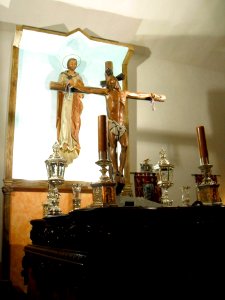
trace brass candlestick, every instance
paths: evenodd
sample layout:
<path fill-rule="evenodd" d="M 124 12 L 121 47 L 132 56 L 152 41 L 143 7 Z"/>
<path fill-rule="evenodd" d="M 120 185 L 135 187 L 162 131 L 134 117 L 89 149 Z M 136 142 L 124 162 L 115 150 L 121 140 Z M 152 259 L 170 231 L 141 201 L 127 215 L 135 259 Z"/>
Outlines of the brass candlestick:
<path fill-rule="evenodd" d="M 110 166 L 112 162 L 108 159 L 107 148 L 107 120 L 106 115 L 99 115 L 98 118 L 98 150 L 99 160 L 95 163 L 102 168 L 100 169 L 101 175 L 98 182 L 91 184 L 93 191 L 93 202 L 92 206 L 95 207 L 111 206 L 116 205 L 116 188 L 115 190 L 116 183 L 111 180 L 107 174 L 108 170 L 108 166 Z"/>
<path fill-rule="evenodd" d="M 218 190 L 219 184 L 212 180 L 211 172 L 212 166 L 213 165 L 209 164 L 209 160 L 207 146 L 205 134 L 204 126 L 199 126 L 196 128 L 197 132 L 197 137 L 199 149 L 200 160 L 200 164 L 199 169 L 201 170 L 202 176 L 202 182 L 199 184 L 197 184 L 197 200 L 201 201 L 202 203 L 206 205 L 211 204 L 221 204 L 222 202 L 219 196 Z"/>

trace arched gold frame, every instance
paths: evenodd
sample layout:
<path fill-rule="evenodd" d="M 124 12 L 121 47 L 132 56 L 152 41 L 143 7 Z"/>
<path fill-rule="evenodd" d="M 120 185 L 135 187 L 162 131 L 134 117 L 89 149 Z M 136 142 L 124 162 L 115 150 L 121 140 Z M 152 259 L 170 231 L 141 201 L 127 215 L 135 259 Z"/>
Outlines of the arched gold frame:
<path fill-rule="evenodd" d="M 86 33 L 79 28 L 75 30 L 68 33 L 65 33 L 48 30 L 36 28 L 25 26 L 17 26 L 15 38 L 13 48 L 13 58 L 11 76 L 10 98 L 9 105 L 9 117 L 8 124 L 7 147 L 8 151 L 6 161 L 5 183 L 9 183 L 12 179 L 14 183 L 19 188 L 30 188 L 35 185 L 37 188 L 42 187 L 44 181 L 39 181 L 35 180 L 34 182 L 18 179 L 20 178 L 13 178 L 12 174 L 13 160 L 14 133 L 15 125 L 16 99 L 18 75 L 19 46 L 18 47 L 22 33 L 24 29 L 42 32 L 55 35 L 68 36 L 78 31 L 82 32 L 88 39 L 99 42 L 104 43 L 127 47 L 128 49 L 127 53 L 122 65 L 122 71 L 126 76 L 122 83 L 122 88 L 127 90 L 127 68 L 128 62 L 130 58 L 133 53 L 133 47 L 127 44 L 123 44 L 118 42 L 99 38 L 87 35 Z M 129 184 L 129 172 L 126 171 L 129 167 L 129 159 L 127 159 L 127 164 L 125 172 L 125 179 Z M 128 129 L 128 117 L 125 122 Z M 84 187 L 89 186 L 88 182 L 87 184 L 83 184 Z M 65 183 L 65 187 L 68 185 Z"/>

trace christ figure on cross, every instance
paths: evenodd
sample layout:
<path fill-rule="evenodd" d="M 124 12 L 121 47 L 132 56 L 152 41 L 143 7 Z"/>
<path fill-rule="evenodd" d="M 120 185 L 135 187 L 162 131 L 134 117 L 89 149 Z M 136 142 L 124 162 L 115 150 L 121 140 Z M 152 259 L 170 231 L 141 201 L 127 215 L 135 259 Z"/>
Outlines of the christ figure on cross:
<path fill-rule="evenodd" d="M 159 95 L 151 92 L 147 93 L 131 92 L 127 90 L 122 90 L 120 86 L 119 81 L 124 79 L 124 75 L 120 73 L 117 77 L 113 75 L 113 65 L 111 61 L 107 61 L 105 64 L 105 80 L 101 82 L 101 88 L 97 87 L 80 86 L 75 84 L 71 86 L 73 92 L 85 93 L 90 94 L 96 94 L 105 96 L 106 100 L 106 105 L 108 121 L 108 138 L 110 159 L 111 159 L 113 170 L 113 178 L 116 182 L 124 185 L 124 169 L 126 161 L 127 156 L 128 140 L 128 134 L 127 129 L 125 125 L 126 119 L 126 111 L 127 99 L 148 100 L 153 103 L 155 101 L 164 102 L 166 98 L 164 95 Z M 50 82 L 50 89 L 60 90 L 60 87 L 58 83 Z M 118 159 L 117 148 L 119 142 L 121 147 L 121 151 L 119 155 L 119 164 Z"/>

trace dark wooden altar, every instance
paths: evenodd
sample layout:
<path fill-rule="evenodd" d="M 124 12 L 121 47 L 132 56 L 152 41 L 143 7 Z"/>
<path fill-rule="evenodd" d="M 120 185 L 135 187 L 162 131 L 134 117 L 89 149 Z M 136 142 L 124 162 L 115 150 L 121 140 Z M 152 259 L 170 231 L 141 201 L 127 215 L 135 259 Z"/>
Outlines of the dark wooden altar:
<path fill-rule="evenodd" d="M 192 296 L 191 300 L 213 292 L 214 298 L 223 288 L 225 267 L 224 248 L 225 208 L 221 206 L 194 206 L 190 207 L 149 208 L 137 207 L 116 207 L 85 209 L 78 210 L 66 215 L 30 221 L 32 225 L 31 235 L 32 245 L 26 245 L 22 272 L 25 282 L 28 286 L 28 299 L 60 299 L 64 300 L 71 299 L 81 300 L 86 299 L 161 299 L 164 295 L 168 298 L 175 297 Z"/>

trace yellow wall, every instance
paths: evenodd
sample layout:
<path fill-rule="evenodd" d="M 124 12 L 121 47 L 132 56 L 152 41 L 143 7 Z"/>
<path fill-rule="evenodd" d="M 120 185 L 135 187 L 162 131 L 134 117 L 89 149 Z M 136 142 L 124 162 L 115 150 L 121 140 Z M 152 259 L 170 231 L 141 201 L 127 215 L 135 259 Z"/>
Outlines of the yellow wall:
<path fill-rule="evenodd" d="M 43 213 L 42 204 L 46 202 L 47 196 L 47 192 L 14 192 L 11 194 L 10 225 L 9 233 L 10 249 L 10 277 L 14 286 L 19 288 L 24 291 L 26 291 L 26 287 L 23 282 L 23 278 L 21 274 L 22 268 L 22 259 L 24 255 L 24 246 L 31 243 L 30 236 L 30 232 L 31 228 L 30 221 L 34 219 L 39 219 L 43 217 Z M 60 202 L 60 207 L 63 213 L 68 213 L 72 208 L 72 193 L 61 193 Z M 81 194 L 81 207 L 86 207 L 92 203 L 92 194 Z"/>

